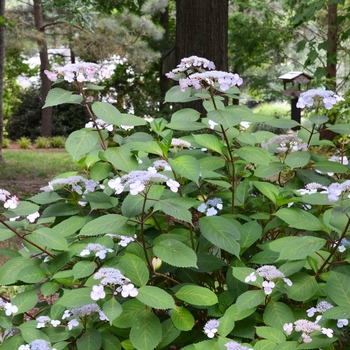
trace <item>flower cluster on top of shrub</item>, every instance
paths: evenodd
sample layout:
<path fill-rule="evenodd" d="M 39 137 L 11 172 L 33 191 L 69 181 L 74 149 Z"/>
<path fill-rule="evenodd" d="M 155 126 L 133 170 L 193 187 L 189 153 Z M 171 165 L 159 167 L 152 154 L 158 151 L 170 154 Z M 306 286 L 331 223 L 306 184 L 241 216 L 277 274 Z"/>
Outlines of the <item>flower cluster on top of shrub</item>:
<path fill-rule="evenodd" d="M 286 130 L 299 125 L 293 120 L 277 120 L 272 116 L 255 115 L 245 106 L 225 105 L 224 100 L 238 98 L 241 79 L 237 74 L 215 71 L 214 63 L 194 55 L 184 59 L 168 76 L 180 82 L 168 91 L 165 101 L 172 104 L 202 99 L 207 114 L 203 117 L 195 109 L 183 108 L 173 113 L 170 120 L 122 113 L 112 104 L 89 98 L 86 88 L 99 90 L 95 80 L 111 76 L 104 67 L 90 63 L 79 63 L 46 73 L 53 82 L 61 78 L 75 85 L 78 94 L 54 87 L 47 96 L 46 106 L 74 102 L 84 106 L 91 119 L 83 129 L 72 132 L 66 142 L 66 150 L 81 167 L 81 172 L 60 174 L 28 200 L 21 200 L 4 189 L 0 189 L 0 238 L 3 242 L 16 236 L 23 246 L 18 252 L 6 247 L 0 252 L 9 259 L 0 268 L 1 297 L 0 302 L 0 350 L 114 350 L 123 349 L 246 350 L 346 349 L 350 343 L 348 327 L 350 315 L 350 276 L 349 261 L 350 193 L 347 145 L 350 126 L 327 123 L 329 118 L 323 114 L 342 99 L 333 93 L 313 89 L 300 96 L 299 105 L 314 110 L 310 118 L 312 130 L 301 129 L 298 133 L 277 135 L 266 131 L 258 131 L 252 134 L 242 131 L 241 123 L 263 123 Z M 340 134 L 337 144 L 319 138 L 317 124 Z M 329 158 L 313 152 L 319 146 L 327 146 L 334 154 Z M 186 136 L 174 137 L 173 131 L 186 131 Z M 149 129 L 148 133 L 136 131 L 140 125 Z"/>

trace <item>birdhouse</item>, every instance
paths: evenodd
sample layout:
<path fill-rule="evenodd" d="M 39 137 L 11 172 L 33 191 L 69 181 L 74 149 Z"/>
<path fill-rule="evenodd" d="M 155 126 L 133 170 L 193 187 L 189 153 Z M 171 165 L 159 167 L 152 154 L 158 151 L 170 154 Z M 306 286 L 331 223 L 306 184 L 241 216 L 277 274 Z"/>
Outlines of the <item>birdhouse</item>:
<path fill-rule="evenodd" d="M 283 94 L 291 97 L 294 98 L 298 97 L 301 93 L 309 89 L 309 86 L 312 79 L 313 78 L 303 72 L 297 71 L 293 71 L 285 74 L 279 77 L 283 82 L 284 85 L 284 89 L 282 91 Z"/>

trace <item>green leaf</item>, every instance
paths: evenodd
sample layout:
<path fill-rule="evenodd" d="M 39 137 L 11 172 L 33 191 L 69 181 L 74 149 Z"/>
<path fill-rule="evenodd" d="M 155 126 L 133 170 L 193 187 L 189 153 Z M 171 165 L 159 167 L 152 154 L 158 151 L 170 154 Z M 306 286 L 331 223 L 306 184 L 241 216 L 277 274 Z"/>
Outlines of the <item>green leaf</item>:
<path fill-rule="evenodd" d="M 153 251 L 156 256 L 165 262 L 173 266 L 180 267 L 197 267 L 197 257 L 195 252 L 190 248 L 184 244 L 176 240 L 172 239 L 167 239 L 158 243 L 153 247 Z"/>
<path fill-rule="evenodd" d="M 29 258 L 20 257 L 16 257 L 9 260 L 3 264 L 0 268 L 0 285 L 6 285 L 13 284 L 19 279 L 19 275 L 24 268 L 31 266 L 36 266 L 34 262 Z"/>
<path fill-rule="evenodd" d="M 107 102 L 94 102 L 91 106 L 91 108 L 94 114 L 99 118 L 106 122 L 111 124 L 120 126 L 122 124 L 121 122 L 122 116 L 118 109 L 111 104 Z"/>
<path fill-rule="evenodd" d="M 186 123 L 178 121 L 175 122 L 171 122 L 166 125 L 166 127 L 172 129 L 172 130 L 187 131 L 194 131 L 204 129 L 208 126 L 200 122 L 187 121 Z"/>
<path fill-rule="evenodd" d="M 24 216 L 32 214 L 39 210 L 39 206 L 30 202 L 26 201 L 19 201 L 19 203 L 17 207 L 16 208 L 11 210 L 19 216 Z"/>
<path fill-rule="evenodd" d="M 135 320 L 141 316 L 147 307 L 136 299 L 131 299 L 122 304 L 123 311 L 121 315 L 116 319 L 112 322 L 115 327 L 122 328 L 129 328 L 134 324 Z"/>
<path fill-rule="evenodd" d="M 89 129 L 83 129 L 72 132 L 67 139 L 65 145 L 66 149 L 73 159 L 80 159 L 84 155 L 89 152 L 99 144 L 99 136 L 97 132 Z"/>
<path fill-rule="evenodd" d="M 25 342 L 29 343 L 37 339 L 42 339 L 47 341 L 50 342 L 50 340 L 46 334 L 42 331 L 36 329 L 37 322 L 34 320 L 30 321 L 28 321 L 23 323 L 18 327 Z"/>
<path fill-rule="evenodd" d="M 36 266 L 28 266 L 21 270 L 21 271 L 18 277 L 21 281 L 32 284 L 40 282 L 46 277 L 46 273 L 40 268 Z"/>
<path fill-rule="evenodd" d="M 58 225 L 54 226 L 53 231 L 54 229 L 55 233 L 63 237 L 66 237 L 76 233 L 86 224 L 87 219 L 86 217 L 72 216 L 65 220 L 61 221 Z"/>
<path fill-rule="evenodd" d="M 173 323 L 176 328 L 182 331 L 188 331 L 192 329 L 195 323 L 195 320 L 193 316 L 190 311 L 183 307 L 176 307 L 171 313 L 171 319 Z"/>
<path fill-rule="evenodd" d="M 229 221 L 229 220 L 222 217 L 213 216 L 205 217 L 200 218 L 199 223 L 200 230 L 203 235 L 208 241 L 222 249 L 238 257 L 239 257 L 240 246 L 237 241 L 240 237 L 240 233 L 236 226 Z"/>
<path fill-rule="evenodd" d="M 20 335 L 15 335 L 5 339 L 0 347 L 1 350 L 18 350 L 19 347 L 25 343 L 25 342 L 22 336 Z"/>
<path fill-rule="evenodd" d="M 194 122 L 198 120 L 200 116 L 200 112 L 197 111 L 197 110 L 190 108 L 184 108 L 177 111 L 173 114 L 171 118 L 171 122 L 180 122 L 184 123 L 189 122 Z"/>
<path fill-rule="evenodd" d="M 102 338 L 102 349 L 105 350 L 121 350 L 121 346 L 120 342 L 118 338 L 112 334 L 107 330 L 108 331 L 103 331 L 101 332 Z"/>
<path fill-rule="evenodd" d="M 286 340 L 286 337 L 283 332 L 277 329 L 270 327 L 263 326 L 261 327 L 256 327 L 256 333 L 259 337 L 273 341 L 276 344 L 278 344 Z"/>
<path fill-rule="evenodd" d="M 226 110 L 215 110 L 209 111 L 207 115 L 209 119 L 221 125 L 226 129 L 226 128 L 230 128 L 234 126 L 239 125 L 242 119 L 241 117 L 237 112 L 230 110 L 224 109 Z"/>
<path fill-rule="evenodd" d="M 297 350 L 297 348 L 298 342 L 294 341 L 286 341 L 277 345 L 272 349 L 275 350 Z"/>
<path fill-rule="evenodd" d="M 216 294 L 210 290 L 204 287 L 193 285 L 185 285 L 178 290 L 175 295 L 177 298 L 190 304 L 198 306 L 210 306 L 216 304 L 218 301 Z"/>
<path fill-rule="evenodd" d="M 132 126 L 140 126 L 148 124 L 146 123 L 148 122 L 144 119 L 134 115 L 130 114 L 122 113 L 122 116 L 121 125 Z"/>
<path fill-rule="evenodd" d="M 122 206 L 122 214 L 129 218 L 136 216 L 140 214 L 144 211 L 146 213 L 151 207 L 155 205 L 156 201 L 160 199 L 163 193 L 165 187 L 158 185 L 152 185 L 147 195 L 148 198 L 152 198 L 152 200 L 147 200 L 145 204 L 145 199 L 143 195 L 139 194 L 135 195 L 128 194 L 124 200 Z"/>
<path fill-rule="evenodd" d="M 92 275 L 96 268 L 96 263 L 92 261 L 82 261 L 78 262 L 74 265 L 72 270 L 73 272 L 74 279 L 77 280 L 81 278 L 84 278 L 89 276 Z"/>
<path fill-rule="evenodd" d="M 78 350 L 99 350 L 102 344 L 102 337 L 100 333 L 97 329 L 92 328 L 88 328 L 80 338 L 78 338 L 76 342 Z"/>
<path fill-rule="evenodd" d="M 178 85 L 171 87 L 166 93 L 164 101 L 165 102 L 186 102 L 189 98 L 191 94 L 191 89 L 187 88 L 184 92 L 182 92 L 179 85 Z"/>
<path fill-rule="evenodd" d="M 233 321 L 239 321 L 244 319 L 248 317 L 255 312 L 256 308 L 254 307 L 250 309 L 238 310 L 237 305 L 238 304 L 233 304 L 226 310 L 225 315 L 229 316 Z"/>
<path fill-rule="evenodd" d="M 131 149 L 141 151 L 147 153 L 155 154 L 159 156 L 163 156 L 163 152 L 157 142 L 153 141 L 150 141 L 146 142 L 133 142 L 131 145 Z"/>
<path fill-rule="evenodd" d="M 80 231 L 79 236 L 96 236 L 101 234 L 110 233 L 118 233 L 118 229 L 125 225 L 128 220 L 129 219 L 125 217 L 117 214 L 108 214 L 93 220 L 87 223 Z"/>
<path fill-rule="evenodd" d="M 80 307 L 84 305 L 91 304 L 92 300 L 90 296 L 91 290 L 92 292 L 91 288 L 80 288 L 78 289 L 66 290 L 65 289 L 64 294 L 61 298 L 57 300 L 57 304 L 63 305 L 68 308 L 73 308 Z"/>
<path fill-rule="evenodd" d="M 51 229 L 47 227 L 43 227 L 36 230 L 32 233 L 31 232 L 30 236 L 27 238 L 34 243 L 35 243 L 43 248 L 48 248 L 56 250 L 62 250 L 60 251 L 68 250 L 68 246 L 67 242 L 65 238 L 56 234 L 54 229 Z"/>
<path fill-rule="evenodd" d="M 28 311 L 35 307 L 38 301 L 38 297 L 36 289 L 31 291 L 27 291 L 17 294 L 11 301 L 12 304 L 17 306 L 18 308 L 18 312 L 16 313 L 23 313 Z"/>
<path fill-rule="evenodd" d="M 54 106 L 66 103 L 79 103 L 82 101 L 82 97 L 78 95 L 71 95 L 74 94 L 70 91 L 65 90 L 60 88 L 53 88 L 55 89 L 51 89 L 47 95 L 46 99 L 45 104 L 43 108 Z"/>
<path fill-rule="evenodd" d="M 160 322 L 157 316 L 150 312 L 149 310 L 145 309 L 141 315 L 136 319 L 131 329 L 130 334 L 130 340 L 132 344 L 138 350 L 152 350 L 158 345 L 162 338 L 162 327 Z"/>
<path fill-rule="evenodd" d="M 138 163 L 135 157 L 130 152 L 129 148 L 121 146 L 122 147 L 112 147 L 107 149 L 104 154 L 105 158 L 117 169 L 122 171 L 129 172 L 137 169 L 138 165 Z"/>
<path fill-rule="evenodd" d="M 310 153 L 306 152 L 298 151 L 299 152 L 295 152 L 289 153 L 285 159 L 285 164 L 287 164 L 291 169 L 303 167 L 303 166 L 307 165 L 310 159 Z"/>
<path fill-rule="evenodd" d="M 276 201 L 279 194 L 279 192 L 278 188 L 274 185 L 268 182 L 266 182 L 252 181 L 251 183 L 264 195 L 269 199 L 275 204 L 276 204 Z"/>
<path fill-rule="evenodd" d="M 109 321 L 112 326 L 112 322 L 122 314 L 123 310 L 122 306 L 113 296 L 112 298 L 104 303 L 102 307 L 102 310 L 109 320 Z"/>
<path fill-rule="evenodd" d="M 236 149 L 235 151 L 239 157 L 240 157 L 248 162 L 253 163 L 259 165 L 268 165 L 271 160 L 270 155 L 266 150 L 255 147 L 250 146 L 246 146 L 239 149 Z"/>
<path fill-rule="evenodd" d="M 265 299 L 265 295 L 264 291 L 260 290 L 251 290 L 242 294 L 238 297 L 236 302 L 237 306 L 237 310 L 239 311 L 247 309 L 250 309 L 255 307 L 262 303 Z"/>
<path fill-rule="evenodd" d="M 41 218 L 49 217 L 64 216 L 71 216 L 79 213 L 79 207 L 75 204 L 67 203 L 63 202 L 59 202 L 51 205 L 46 208 L 43 212 Z"/>
<path fill-rule="evenodd" d="M 284 208 L 277 211 L 275 215 L 284 221 L 292 227 L 304 230 L 310 231 L 314 231 L 323 230 L 323 226 L 319 219 L 310 213 L 304 210 L 297 208 Z"/>
<path fill-rule="evenodd" d="M 276 343 L 270 340 L 263 339 L 256 342 L 254 346 L 254 350 L 274 350 Z"/>
<path fill-rule="evenodd" d="M 185 155 L 178 157 L 174 159 L 170 159 L 168 160 L 171 167 L 177 174 L 195 182 L 198 186 L 199 182 L 199 178 L 201 170 L 199 161 L 195 158 L 191 156 Z"/>
<path fill-rule="evenodd" d="M 112 165 L 106 162 L 96 162 L 90 169 L 90 176 L 92 180 L 96 181 L 100 181 L 106 178 L 112 170 Z"/>
<path fill-rule="evenodd" d="M 146 305 L 156 309 L 164 310 L 165 309 L 174 309 L 175 305 L 174 301 L 170 294 L 163 290 L 157 287 L 153 286 L 144 286 L 138 289 L 138 295 L 136 296 L 137 300 L 138 300 Z"/>
<path fill-rule="evenodd" d="M 163 322 L 162 323 L 162 339 L 160 343 L 158 344 L 158 348 L 164 348 L 175 340 L 180 335 L 181 331 L 175 327 L 171 319 L 168 319 Z"/>
<path fill-rule="evenodd" d="M 322 115 L 316 115 L 309 117 L 309 120 L 313 123 L 317 125 L 321 125 L 327 122 L 330 119 L 326 116 Z"/>
<path fill-rule="evenodd" d="M 40 290 L 41 292 L 45 297 L 53 294 L 61 287 L 59 283 L 55 282 L 48 281 L 41 285 Z"/>
<path fill-rule="evenodd" d="M 325 177 L 325 176 L 318 174 L 313 170 L 309 169 L 297 169 L 296 172 L 298 178 L 306 184 L 313 182 L 315 182 L 325 186 L 327 186 L 330 184 L 330 180 Z"/>
<path fill-rule="evenodd" d="M 226 265 L 224 261 L 216 256 L 215 256 L 211 254 L 201 253 L 197 253 L 197 260 L 198 270 L 195 271 L 202 272 L 206 272 L 218 270 L 222 268 L 222 267 Z"/>
<path fill-rule="evenodd" d="M 310 299 L 317 293 L 318 289 L 318 285 L 314 277 L 303 273 L 298 273 L 292 276 L 293 286 L 288 287 L 287 292 L 289 298 L 293 300 L 300 301 L 304 302 Z"/>
<path fill-rule="evenodd" d="M 267 305 L 264 312 L 263 318 L 266 325 L 277 329 L 282 331 L 284 323 L 291 323 L 295 321 L 292 310 L 284 303 L 280 302 L 270 301 Z"/>
<path fill-rule="evenodd" d="M 329 296 L 338 306 L 342 306 L 346 307 L 350 305 L 350 281 L 348 276 L 341 273 L 332 270 L 326 284 L 326 289 Z"/>
<path fill-rule="evenodd" d="M 219 321 L 220 323 L 218 329 L 218 334 L 223 337 L 226 337 L 233 329 L 235 325 L 235 321 L 233 320 L 229 314 L 226 314 L 220 318 Z"/>
<path fill-rule="evenodd" d="M 239 230 L 241 236 L 239 242 L 241 248 L 248 248 L 252 245 L 261 237 L 262 233 L 262 229 L 260 225 L 259 225 L 257 221 L 251 221 L 242 225 Z"/>
<path fill-rule="evenodd" d="M 63 199 L 55 192 L 41 192 L 27 199 L 37 204 L 41 204 L 39 205 L 45 204 L 49 204 Z"/>
<path fill-rule="evenodd" d="M 285 170 L 286 169 L 286 165 L 282 163 L 278 162 L 271 162 L 267 165 L 260 165 L 255 169 L 254 174 L 256 176 L 262 178 L 266 178 L 277 174 Z"/>
<path fill-rule="evenodd" d="M 199 135 L 193 135 L 194 138 L 197 143 L 202 146 L 207 148 L 212 151 L 216 152 L 220 154 L 224 154 L 222 152 L 222 145 L 221 143 L 216 136 L 209 134 L 201 134 Z"/>
<path fill-rule="evenodd" d="M 327 161 L 322 161 L 315 163 L 313 166 L 315 169 L 324 173 L 329 173 L 327 172 L 334 173 L 346 173 L 348 170 L 347 166 L 344 165 L 337 162 Z"/>
<path fill-rule="evenodd" d="M 159 210 L 170 216 L 175 218 L 176 219 L 184 221 L 192 224 L 192 215 L 191 213 L 186 206 L 181 205 L 181 203 L 177 202 L 172 198 L 171 199 L 159 200 L 154 206 L 154 210 L 157 211 Z"/>
<path fill-rule="evenodd" d="M 266 121 L 265 124 L 277 128 L 286 129 L 290 129 L 300 125 L 299 123 L 293 120 L 285 119 L 279 119 L 275 118 L 277 119 Z"/>
<path fill-rule="evenodd" d="M 327 124 L 327 130 L 330 130 L 340 134 L 349 134 L 350 132 L 350 125 L 348 124 L 336 124 L 330 125 L 332 124 Z"/>
<path fill-rule="evenodd" d="M 322 319 L 349 319 L 350 317 L 350 306 L 349 304 L 347 305 L 342 305 L 338 307 L 333 307 L 327 310 L 322 315 Z"/>
<path fill-rule="evenodd" d="M 125 253 L 122 257 L 120 261 L 120 265 L 122 269 L 124 274 L 137 286 L 143 286 L 147 284 L 149 277 L 149 271 L 145 263 L 142 259 L 137 256 L 133 254 L 129 254 Z"/>

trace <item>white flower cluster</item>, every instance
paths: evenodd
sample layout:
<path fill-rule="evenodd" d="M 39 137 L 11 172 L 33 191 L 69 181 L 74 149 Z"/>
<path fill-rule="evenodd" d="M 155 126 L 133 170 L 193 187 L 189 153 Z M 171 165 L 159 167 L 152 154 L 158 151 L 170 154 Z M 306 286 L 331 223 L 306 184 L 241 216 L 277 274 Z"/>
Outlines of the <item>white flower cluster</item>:
<path fill-rule="evenodd" d="M 193 86 L 196 90 L 200 90 L 208 85 L 212 86 L 219 85 L 220 90 L 225 91 L 234 86 L 240 86 L 243 82 L 242 78 L 238 74 L 220 71 L 209 71 L 207 72 L 190 74 L 187 78 L 183 78 L 179 80 L 180 89 L 184 92 L 187 87 Z"/>
<path fill-rule="evenodd" d="M 215 68 L 215 64 L 211 61 L 207 60 L 207 59 L 196 56 L 190 56 L 192 57 L 184 58 L 182 59 L 180 64 L 174 69 L 170 72 L 165 74 L 167 78 L 172 78 L 176 75 L 175 74 L 188 72 L 187 71 L 192 68 L 200 69 L 203 68 L 210 70 L 214 70 Z"/>
<path fill-rule="evenodd" d="M 52 180 L 48 185 L 40 189 L 41 190 L 45 192 L 50 192 L 54 191 L 54 186 L 63 187 L 67 187 L 67 186 L 71 187 L 73 191 L 77 192 L 78 194 L 83 195 L 89 193 L 94 192 L 98 185 L 101 189 L 105 188 L 97 182 L 94 181 L 90 179 L 87 179 L 79 175 L 75 175 L 77 176 L 70 176 L 66 178 L 60 178 Z"/>
<path fill-rule="evenodd" d="M 71 83 L 75 80 L 78 82 L 95 82 L 110 77 L 113 73 L 105 66 L 101 66 L 94 63 L 82 62 L 80 63 L 68 64 L 62 67 L 57 68 L 56 70 L 52 72 L 45 70 L 44 72 L 47 76 L 50 81 L 55 81 L 59 78 L 62 78 L 66 81 Z"/>
<path fill-rule="evenodd" d="M 252 349 L 247 347 L 246 347 L 235 341 L 231 341 L 227 343 L 226 342 L 225 346 L 227 349 L 228 350 L 247 350 Z"/>
<path fill-rule="evenodd" d="M 164 175 L 158 173 L 154 168 L 150 167 L 147 171 L 139 170 L 131 171 L 130 173 L 118 178 L 109 180 L 108 185 L 111 188 L 115 190 L 115 194 L 119 194 L 123 192 L 125 188 L 129 188 L 130 194 L 132 195 L 136 195 L 144 190 L 148 185 L 156 182 L 160 183 L 165 182 L 172 192 L 177 192 L 180 185 L 177 181 L 171 179 Z"/>
<path fill-rule="evenodd" d="M 149 171 L 155 171 L 152 169 L 155 169 L 157 171 L 170 171 L 172 170 L 168 162 L 164 160 L 160 159 L 161 160 L 155 160 L 157 161 L 153 162 L 153 167 L 148 168 Z"/>
<path fill-rule="evenodd" d="M 342 193 L 346 192 L 350 190 L 350 180 L 348 180 L 342 183 L 333 183 L 329 185 L 326 191 L 327 194 L 328 192 L 328 199 L 330 202 L 334 202 L 338 201 Z M 348 195 L 348 198 L 350 198 L 350 195 Z"/>
<path fill-rule="evenodd" d="M 304 343 L 311 343 L 313 339 L 309 336 L 312 332 L 317 331 L 321 332 L 326 335 L 328 336 L 326 337 L 332 338 L 333 336 L 333 330 L 329 328 L 326 328 L 322 327 L 315 322 L 312 322 L 304 319 L 300 319 L 300 320 L 295 321 L 293 326 L 293 323 L 288 323 L 284 324 L 283 328 L 285 332 L 288 336 L 292 334 L 293 330 L 293 327 L 296 332 L 302 332 L 302 338 Z"/>
<path fill-rule="evenodd" d="M 33 341 L 29 344 L 19 346 L 18 350 L 56 350 L 56 348 L 51 348 L 51 344 L 45 340 L 41 339 L 38 339 Z"/>
<path fill-rule="evenodd" d="M 315 306 L 317 307 L 311 307 L 311 308 L 307 310 L 307 313 L 308 317 L 313 317 L 315 313 L 317 313 L 321 314 L 316 317 L 316 319 L 315 323 L 318 323 L 321 319 L 324 312 L 331 308 L 333 308 L 333 305 L 326 301 L 321 301 Z M 337 322 L 337 326 L 338 328 L 342 328 L 344 326 L 348 325 L 349 321 L 346 319 L 338 319 Z"/>
<path fill-rule="evenodd" d="M 172 147 L 181 148 L 189 148 L 191 147 L 191 143 L 181 139 L 176 138 L 172 138 L 171 145 Z"/>
<path fill-rule="evenodd" d="M 261 142 L 261 147 L 267 150 L 268 150 L 270 144 L 276 144 L 280 146 L 276 148 L 276 151 L 280 152 L 284 152 L 288 151 L 292 152 L 299 151 L 307 151 L 308 147 L 307 143 L 303 143 L 301 139 L 293 135 L 286 134 L 282 134 L 274 137 L 270 139 L 265 143 L 266 142 Z"/>
<path fill-rule="evenodd" d="M 110 132 L 112 132 L 114 128 L 113 125 L 108 123 L 101 119 L 95 119 L 95 123 L 92 121 L 89 122 L 85 124 L 85 128 L 94 128 L 95 126 L 99 129 L 104 129 Z"/>
<path fill-rule="evenodd" d="M 336 162 L 344 165 L 348 165 L 348 158 L 345 156 L 335 156 L 337 155 L 330 157 L 328 160 L 332 162 Z M 327 172 L 327 175 L 330 176 L 334 175 L 335 174 L 331 172 Z M 323 174 L 325 173 L 319 170 L 316 170 L 317 173 Z"/>
<path fill-rule="evenodd" d="M 216 197 L 211 199 L 210 199 L 200 205 L 197 209 L 199 212 L 206 213 L 206 216 L 213 216 L 217 214 L 218 213 L 217 209 L 221 211 L 223 207 L 223 203 L 221 198 Z"/>
<path fill-rule="evenodd" d="M 95 252 L 95 256 L 100 258 L 101 259 L 105 259 L 106 257 L 106 253 L 109 252 L 114 252 L 114 250 L 110 248 L 105 247 L 100 244 L 89 243 L 86 248 L 82 251 L 81 250 L 80 256 L 85 256 L 90 255 L 91 251 Z"/>
<path fill-rule="evenodd" d="M 97 312 L 101 321 L 109 321 L 107 317 L 104 313 L 96 303 L 91 303 L 78 308 L 75 308 L 71 310 L 65 310 L 63 315 L 62 318 L 63 320 L 67 318 L 73 317 L 72 319 L 68 321 L 67 326 L 69 330 L 73 330 L 71 329 L 79 325 L 79 323 L 78 319 L 92 314 L 93 313 Z"/>
<path fill-rule="evenodd" d="M 94 274 L 94 280 L 100 280 L 100 284 L 94 286 L 90 295 L 93 300 L 97 300 L 105 298 L 104 285 L 115 289 L 114 295 L 120 293 L 122 297 L 126 298 L 130 296 L 131 297 L 135 297 L 138 295 L 138 291 L 136 287 L 131 283 L 130 279 L 126 278 L 119 270 L 114 268 L 107 267 L 99 269 L 99 271 Z"/>
<path fill-rule="evenodd" d="M 37 323 L 37 327 L 35 328 L 44 328 L 49 324 L 53 326 L 54 328 L 61 324 L 61 321 L 57 320 L 53 320 L 48 316 L 40 316 L 36 318 Z"/>
<path fill-rule="evenodd" d="M 6 191 L 8 190 L 0 189 L 0 201 L 3 202 L 4 202 L 4 208 L 9 209 L 15 209 L 18 205 L 19 201 L 17 197 L 15 196 L 11 196 L 10 192 Z"/>
<path fill-rule="evenodd" d="M 208 321 L 207 322 L 204 327 L 204 331 L 208 337 L 209 338 L 213 338 L 217 332 L 219 330 L 217 329 L 220 323 L 220 321 L 215 319 L 212 319 Z"/>
<path fill-rule="evenodd" d="M 264 265 L 253 272 L 245 278 L 245 283 L 257 281 L 255 280 L 257 279 L 256 274 L 257 274 L 265 279 L 262 284 L 264 291 L 267 295 L 271 294 L 275 286 L 275 282 L 273 280 L 279 279 L 282 278 L 285 283 L 289 286 L 292 286 L 292 282 L 290 279 L 286 278 L 284 274 L 274 266 L 272 265 Z"/>
<path fill-rule="evenodd" d="M 312 107 L 315 101 L 318 106 L 323 101 L 325 108 L 329 110 L 336 104 L 339 102 L 344 100 L 343 98 L 337 95 L 332 91 L 330 90 L 312 89 L 307 91 L 300 94 L 298 101 L 296 106 L 299 108 Z"/>
<path fill-rule="evenodd" d="M 105 234 L 108 236 L 112 238 L 117 238 L 121 241 L 118 242 L 118 246 L 119 245 L 123 247 L 126 247 L 129 243 L 133 242 L 137 237 L 136 233 L 134 236 L 134 237 L 127 236 L 115 234 Z"/>
<path fill-rule="evenodd" d="M 3 308 L 5 310 L 5 314 L 8 316 L 10 316 L 18 312 L 18 307 L 8 302 L 5 302 L 1 297 L 0 299 L 0 308 Z"/>

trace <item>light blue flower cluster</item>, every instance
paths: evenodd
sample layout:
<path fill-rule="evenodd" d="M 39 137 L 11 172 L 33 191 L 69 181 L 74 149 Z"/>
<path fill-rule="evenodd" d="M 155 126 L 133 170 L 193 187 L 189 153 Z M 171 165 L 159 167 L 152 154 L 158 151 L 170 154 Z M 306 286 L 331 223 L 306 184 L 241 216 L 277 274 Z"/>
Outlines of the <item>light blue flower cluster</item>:
<path fill-rule="evenodd" d="M 210 199 L 200 205 L 197 209 L 199 212 L 206 213 L 206 216 L 214 216 L 218 213 L 217 209 L 221 211 L 223 207 L 223 203 L 221 198 L 216 197 L 211 199 Z"/>

